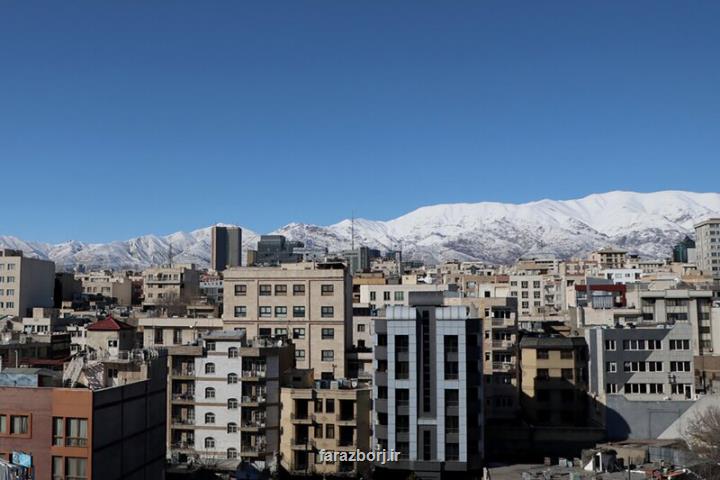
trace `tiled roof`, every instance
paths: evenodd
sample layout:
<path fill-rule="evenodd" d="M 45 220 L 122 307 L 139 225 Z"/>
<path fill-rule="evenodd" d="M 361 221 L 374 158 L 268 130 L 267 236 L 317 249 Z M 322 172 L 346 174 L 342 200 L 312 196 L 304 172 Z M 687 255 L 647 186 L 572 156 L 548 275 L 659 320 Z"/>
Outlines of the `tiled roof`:
<path fill-rule="evenodd" d="M 102 320 L 98 321 L 90 325 L 87 329 L 89 331 L 109 331 L 130 330 L 134 329 L 134 327 L 124 322 L 114 319 L 111 315 Z"/>

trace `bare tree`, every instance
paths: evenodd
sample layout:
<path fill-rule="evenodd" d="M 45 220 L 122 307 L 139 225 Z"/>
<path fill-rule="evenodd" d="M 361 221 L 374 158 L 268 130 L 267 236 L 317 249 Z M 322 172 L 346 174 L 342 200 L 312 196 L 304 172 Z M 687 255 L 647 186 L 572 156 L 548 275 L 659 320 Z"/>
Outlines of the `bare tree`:
<path fill-rule="evenodd" d="M 684 439 L 692 451 L 701 457 L 715 463 L 720 463 L 720 407 L 713 405 L 698 413 L 689 421 L 685 429 L 684 435 Z"/>
<path fill-rule="evenodd" d="M 157 308 L 161 311 L 161 315 L 168 317 L 185 315 L 188 303 L 185 298 L 173 292 L 168 292 L 163 295 L 163 297 L 156 302 Z"/>

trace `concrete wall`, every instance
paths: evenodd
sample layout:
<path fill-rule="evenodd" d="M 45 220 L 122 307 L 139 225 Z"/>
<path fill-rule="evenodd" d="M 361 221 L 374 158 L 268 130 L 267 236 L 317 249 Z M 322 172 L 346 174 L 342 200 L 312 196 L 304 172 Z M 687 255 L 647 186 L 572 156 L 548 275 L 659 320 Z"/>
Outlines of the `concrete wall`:
<path fill-rule="evenodd" d="M 643 439 L 656 439 L 679 417 L 695 402 L 691 401 L 632 401 L 618 395 L 611 395 L 607 397 L 606 428 L 608 440 Z"/>

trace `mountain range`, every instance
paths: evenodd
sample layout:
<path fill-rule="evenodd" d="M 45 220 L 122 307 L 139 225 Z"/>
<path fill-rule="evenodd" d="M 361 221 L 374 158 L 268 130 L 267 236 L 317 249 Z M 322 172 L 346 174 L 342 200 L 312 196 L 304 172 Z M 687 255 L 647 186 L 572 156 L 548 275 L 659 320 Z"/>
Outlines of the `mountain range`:
<path fill-rule="evenodd" d="M 646 193 L 615 191 L 572 200 L 543 200 L 521 204 L 487 202 L 445 204 L 423 207 L 389 221 L 378 221 L 362 219 L 347 220 L 328 226 L 292 223 L 272 232 L 334 252 L 350 248 L 353 230 L 355 244 L 386 250 L 402 249 L 404 257 L 434 263 L 452 259 L 481 261 L 491 264 L 510 264 L 520 257 L 535 254 L 553 254 L 563 259 L 583 255 L 595 249 L 607 246 L 620 247 L 644 257 L 663 258 L 670 256 L 672 246 L 687 235 L 693 236 L 693 224 L 710 216 L 720 216 L 720 194 L 673 191 Z M 210 226 L 189 232 L 178 232 L 164 236 L 149 234 L 127 240 L 107 243 L 86 243 L 76 240 L 55 244 L 27 241 L 11 236 L 0 236 L 0 247 L 20 249 L 30 256 L 53 260 L 62 268 L 71 268 L 80 264 L 93 268 L 142 268 L 167 262 L 172 249 L 174 263 L 194 263 L 207 267 L 210 259 Z M 259 238 L 257 233 L 243 227 L 243 248 L 254 248 Z"/>

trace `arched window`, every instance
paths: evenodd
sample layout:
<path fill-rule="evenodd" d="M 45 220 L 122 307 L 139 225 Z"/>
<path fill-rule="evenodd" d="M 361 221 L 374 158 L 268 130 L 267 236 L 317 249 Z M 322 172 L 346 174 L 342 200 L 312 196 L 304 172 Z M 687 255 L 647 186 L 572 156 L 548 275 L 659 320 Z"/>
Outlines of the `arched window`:
<path fill-rule="evenodd" d="M 207 387 L 205 390 L 205 398 L 207 399 L 211 399 L 215 398 L 215 389 L 212 387 Z"/>
<path fill-rule="evenodd" d="M 238 378 L 237 374 L 233 373 L 229 373 L 227 377 L 227 383 L 230 384 L 237 384 L 238 382 Z"/>
<path fill-rule="evenodd" d="M 227 459 L 237 459 L 238 453 L 237 449 L 233 448 L 229 448 L 228 450 L 227 448 Z"/>
<path fill-rule="evenodd" d="M 215 422 L 215 415 L 212 413 L 206 413 L 205 416 L 205 423 L 208 424 L 214 424 Z"/>
<path fill-rule="evenodd" d="M 229 398 L 227 404 L 228 409 L 237 409 L 238 407 L 238 400 L 234 398 Z"/>
<path fill-rule="evenodd" d="M 236 423 L 228 423 L 227 426 L 227 433 L 237 433 L 238 429 L 238 427 Z"/>
<path fill-rule="evenodd" d="M 214 374 L 215 372 L 215 364 L 213 363 L 207 363 L 205 366 L 205 373 L 208 374 Z"/>
<path fill-rule="evenodd" d="M 238 358 L 238 349 L 235 347 L 230 347 L 228 350 L 228 357 L 231 358 Z"/>
<path fill-rule="evenodd" d="M 206 450 L 207 449 L 214 449 L 215 447 L 215 439 L 212 437 L 207 437 L 204 442 Z"/>

